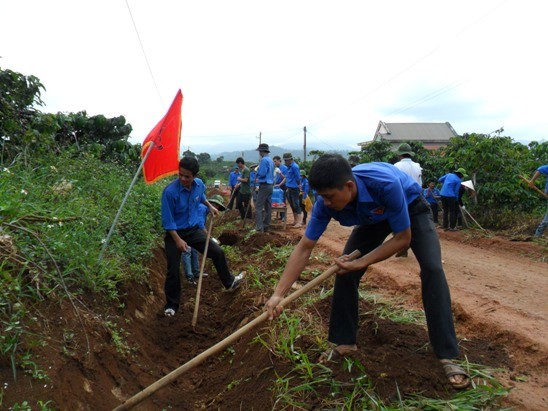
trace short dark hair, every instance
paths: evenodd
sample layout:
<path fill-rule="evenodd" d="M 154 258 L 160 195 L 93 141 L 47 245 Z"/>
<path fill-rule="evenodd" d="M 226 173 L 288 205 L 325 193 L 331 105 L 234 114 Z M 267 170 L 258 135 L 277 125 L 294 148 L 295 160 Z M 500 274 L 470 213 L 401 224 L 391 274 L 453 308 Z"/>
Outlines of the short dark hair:
<path fill-rule="evenodd" d="M 331 189 L 331 188 L 342 189 L 347 181 L 354 181 L 354 178 L 351 166 L 345 158 L 338 154 L 326 154 L 319 157 L 313 164 L 308 177 L 310 187 L 316 190 Z"/>
<path fill-rule="evenodd" d="M 280 160 L 281 162 L 281 157 L 278 155 L 277 155 L 273 157 L 273 160 Z"/>
<path fill-rule="evenodd" d="M 236 159 L 236 163 L 238 163 L 245 164 L 245 160 L 241 157 L 239 157 Z"/>
<path fill-rule="evenodd" d="M 198 174 L 200 168 L 197 159 L 193 157 L 182 157 L 179 163 L 179 168 L 181 168 L 185 169 L 189 171 L 195 176 Z"/>

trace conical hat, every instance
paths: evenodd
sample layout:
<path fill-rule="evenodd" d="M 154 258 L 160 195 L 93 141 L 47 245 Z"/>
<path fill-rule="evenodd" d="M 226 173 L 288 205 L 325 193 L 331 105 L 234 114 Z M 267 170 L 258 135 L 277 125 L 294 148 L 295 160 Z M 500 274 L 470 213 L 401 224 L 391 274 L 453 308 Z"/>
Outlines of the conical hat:
<path fill-rule="evenodd" d="M 468 181 L 461 182 L 461 186 L 462 185 L 474 191 L 475 191 L 474 185 L 472 181 L 473 180 L 466 180 Z"/>

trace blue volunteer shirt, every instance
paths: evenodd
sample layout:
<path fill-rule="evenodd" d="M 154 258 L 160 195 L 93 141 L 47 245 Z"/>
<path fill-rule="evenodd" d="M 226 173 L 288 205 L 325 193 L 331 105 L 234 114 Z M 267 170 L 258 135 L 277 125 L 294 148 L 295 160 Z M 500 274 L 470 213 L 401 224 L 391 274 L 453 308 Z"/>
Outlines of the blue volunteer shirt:
<path fill-rule="evenodd" d="M 390 164 L 377 162 L 358 165 L 352 169 L 357 187 L 357 200 L 340 211 L 331 210 L 324 204 L 322 196 L 318 196 L 312 212 L 312 216 L 305 233 L 306 237 L 314 241 L 318 240 L 326 228 L 331 218 L 337 220 L 341 225 L 346 226 L 373 224 L 387 220 L 393 232 L 398 233 L 403 231 L 410 227 L 410 220 L 408 210 L 408 205 L 420 196 L 421 188 L 411 177 Z"/>
<path fill-rule="evenodd" d="M 281 182 L 285 177 L 287 173 L 288 168 L 283 164 L 280 164 L 279 168 L 281 172 L 281 174 L 278 174 L 276 182 L 276 184 L 280 184 Z M 280 188 L 284 188 L 285 186 L 285 182 L 284 185 Z"/>
<path fill-rule="evenodd" d="M 205 227 L 207 216 L 210 212 L 208 207 L 205 204 L 201 203 L 198 207 L 199 211 L 199 215 L 198 228 L 200 229 L 204 229 Z"/>
<path fill-rule="evenodd" d="M 436 188 L 431 189 L 427 188 L 423 190 L 423 197 L 429 202 L 427 203 L 433 204 L 437 203 L 435 196 L 441 196 L 440 191 Z"/>
<path fill-rule="evenodd" d="M 199 178 L 195 178 L 189 190 L 183 186 L 178 179 L 174 181 L 164 188 L 161 200 L 161 209 L 162 225 L 165 230 L 171 230 L 188 229 L 200 225 L 200 222 L 203 218 L 199 207 L 206 199 L 205 194 L 206 188 L 203 182 Z"/>
<path fill-rule="evenodd" d="M 449 173 L 439 178 L 438 182 L 444 183 L 441 189 L 441 196 L 459 198 L 459 191 L 461 183 L 461 179 L 457 175 L 453 173 Z"/>
<path fill-rule="evenodd" d="M 302 177 L 301 180 L 301 190 L 303 193 L 303 198 L 307 197 L 309 193 L 309 183 L 307 178 L 306 177 Z"/>
<path fill-rule="evenodd" d="M 274 169 L 275 169 L 273 161 L 268 155 L 261 158 L 257 172 L 257 177 L 258 183 L 274 184 Z"/>
<path fill-rule="evenodd" d="M 229 177 L 229 186 L 232 187 L 236 186 L 238 183 L 237 179 L 240 175 L 238 171 L 231 171 Z"/>
<path fill-rule="evenodd" d="M 540 173 L 546 175 L 548 175 L 548 164 L 546 165 L 541 166 L 536 170 Z M 545 192 L 547 192 L 548 194 L 548 177 L 546 180 Z"/>
<path fill-rule="evenodd" d="M 285 173 L 286 178 L 286 182 L 285 183 L 286 187 L 291 188 L 297 188 L 299 187 L 300 179 L 300 170 L 298 165 L 293 161 L 287 168 L 288 168 L 286 175 Z"/>

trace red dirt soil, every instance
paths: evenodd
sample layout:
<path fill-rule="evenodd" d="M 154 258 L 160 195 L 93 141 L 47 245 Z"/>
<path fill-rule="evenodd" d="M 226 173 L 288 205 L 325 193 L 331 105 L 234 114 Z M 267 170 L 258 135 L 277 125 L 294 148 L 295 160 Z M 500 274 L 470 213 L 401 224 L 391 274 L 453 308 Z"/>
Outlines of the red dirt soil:
<path fill-rule="evenodd" d="M 182 308 L 173 319 L 163 317 L 165 257 L 162 249 L 158 249 L 150 266 L 150 276 L 147 284 L 133 284 L 125 290 L 124 306 L 108 307 L 107 303 L 95 301 L 75 301 L 80 320 L 70 302 L 55 303 L 36 311 L 36 330 L 47 343 L 32 348 L 38 368 L 46 372 L 50 381 L 38 382 L 19 371 L 15 384 L 9 363 L 0 363 L 0 377 L 4 390 L 3 404 L 9 406 L 17 402 L 52 399 L 54 407 L 63 410 L 107 410 L 112 409 L 232 333 L 261 313 L 266 297 L 244 283 L 240 290 L 233 294 L 222 292 L 220 282 L 208 262 L 202 288 L 198 323 L 194 330 L 191 325 L 196 288 L 183 284 Z M 546 250 L 537 244 L 512 242 L 499 238 L 470 237 L 465 232 L 441 233 L 443 258 L 452 294 L 457 330 L 463 355 L 471 362 L 503 369 L 497 376 L 512 389 L 505 405 L 524 410 L 548 410 L 547 369 L 548 339 L 546 294 L 548 286 Z M 270 328 L 266 322 L 243 337 L 228 350 L 216 355 L 156 392 L 137 406 L 136 410 L 176 409 L 255 410 L 276 409 L 272 387 L 277 375 L 284 375 L 291 370 L 291 364 L 275 356 L 253 339 Z M 362 300 L 357 358 L 361 361 L 382 399 L 395 399 L 397 390 L 403 395 L 417 393 L 435 398 L 449 398 L 454 395 L 429 347 L 425 327 L 397 323 L 381 319 L 371 313 L 374 307 Z M 391 258 L 372 267 L 364 278 L 362 287 L 397 299 L 407 308 L 421 308 L 418 266 L 410 249 L 408 258 Z M 270 269 L 268 253 L 257 258 L 252 254 L 267 243 L 277 247 L 287 244 L 295 244 L 303 233 L 303 229 L 290 229 L 245 237 L 252 224 L 247 229 L 213 234 L 218 238 L 244 250 L 267 277 Z M 319 249 L 333 256 L 340 254 L 349 230 L 333 222 L 319 244 Z M 99 318 L 115 320 L 114 313 L 128 320 L 117 325 L 129 334 L 130 352 L 124 357 L 115 350 L 116 335 L 99 325 Z M 327 298 L 310 307 L 310 313 L 317 318 L 318 326 L 327 329 L 330 303 Z M 300 341 L 302 350 L 317 358 L 314 341 Z M 332 365 L 333 372 L 340 380 L 353 377 L 337 365 Z M 250 261 L 230 261 L 235 273 Z M 321 390 L 318 399 L 313 399 L 308 409 L 320 409 Z M 324 271 L 329 264 L 316 263 L 317 268 Z M 234 211 L 227 220 L 237 218 Z"/>
<path fill-rule="evenodd" d="M 453 308 L 458 336 L 462 339 L 461 349 L 470 361 L 505 369 L 496 375 L 512 390 L 507 401 L 510 406 L 525 410 L 548 410 L 548 304 L 546 296 L 548 291 L 548 253 L 546 247 L 536 243 L 511 241 L 498 237 L 487 238 L 471 230 L 448 232 L 438 230 L 442 247 L 442 257 L 447 278 L 451 291 Z M 408 308 L 421 308 L 419 268 L 410 249 L 408 258 L 393 257 L 373 266 L 362 280 L 366 286 L 401 299 Z M 503 363 L 494 364 L 475 359 L 476 355 L 463 341 L 476 338 L 488 341 L 491 347 L 509 360 L 510 366 Z M 328 231 L 320 241 L 321 245 L 338 253 L 342 251 L 341 240 L 347 238 L 351 230 L 332 222 Z"/>

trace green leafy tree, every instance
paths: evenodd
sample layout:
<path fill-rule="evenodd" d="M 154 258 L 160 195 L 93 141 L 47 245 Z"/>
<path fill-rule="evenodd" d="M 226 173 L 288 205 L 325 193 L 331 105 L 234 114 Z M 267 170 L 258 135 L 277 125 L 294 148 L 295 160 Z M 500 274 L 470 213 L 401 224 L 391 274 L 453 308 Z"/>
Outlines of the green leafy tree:
<path fill-rule="evenodd" d="M 515 142 L 512 138 L 499 136 L 493 137 L 482 134 L 465 134 L 460 138 L 451 139 L 447 147 L 439 151 L 445 166 L 445 172 L 453 171 L 460 167 L 464 167 L 469 177 L 473 179 L 478 193 L 478 200 L 484 210 L 506 209 L 511 210 L 529 210 L 533 205 L 529 191 L 520 182 L 519 175 L 531 172 L 527 169 L 532 159 L 533 151 L 523 144 Z M 539 152 L 543 149 L 536 147 Z"/>
<path fill-rule="evenodd" d="M 391 149 L 391 142 L 384 140 L 379 141 L 373 141 L 366 145 L 362 146 L 360 154 L 360 163 L 375 162 L 381 161 L 382 162 L 389 162 L 394 156 L 394 155 Z"/>
<path fill-rule="evenodd" d="M 192 157 L 197 158 L 197 155 L 193 152 L 188 149 L 187 150 L 183 152 L 183 157 Z"/>
<path fill-rule="evenodd" d="M 60 154 L 65 151 L 91 154 L 105 161 L 115 161 L 121 164 L 136 168 L 140 158 L 140 145 L 133 146 L 128 140 L 132 129 L 123 116 L 108 118 L 102 115 L 88 117 L 85 111 L 67 114 L 62 113 L 52 114 L 42 113 L 32 106 L 43 104 L 39 95 L 44 88 L 37 77 L 24 75 L 12 71 L 0 69 L 0 116 L 1 160 L 2 164 L 12 161 L 19 156 L 23 158 L 24 164 L 29 164 L 29 160 L 50 153 Z"/>
<path fill-rule="evenodd" d="M 309 153 L 310 156 L 312 156 L 312 162 L 313 162 L 319 157 L 324 154 L 325 154 L 325 151 L 319 150 L 311 150 Z"/>
<path fill-rule="evenodd" d="M 210 162 L 211 161 L 211 157 L 209 153 L 204 152 L 199 154 L 198 154 L 197 158 L 200 164 L 205 164 Z"/>
<path fill-rule="evenodd" d="M 0 68 L 0 128 L 1 158 L 3 165 L 6 161 L 11 161 L 17 154 L 22 152 L 28 155 L 30 149 L 30 145 L 40 138 L 40 134 L 31 128 L 36 112 L 35 105 L 41 106 L 43 103 L 41 99 L 41 91 L 46 89 L 37 77 L 33 76 L 27 76 L 13 71 Z"/>
<path fill-rule="evenodd" d="M 360 153 L 358 152 L 349 152 L 348 155 L 348 159 L 349 163 L 353 166 L 359 164 L 360 162 Z"/>

